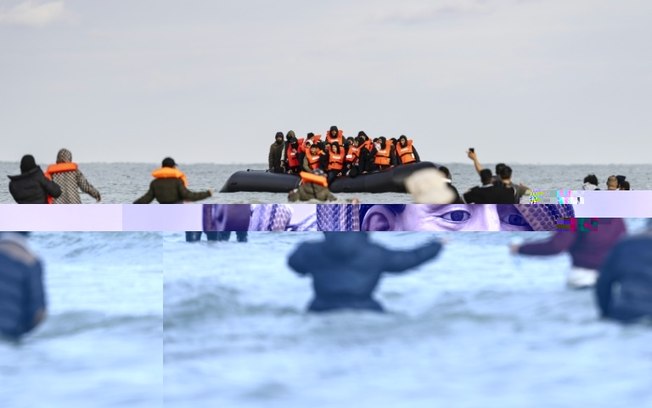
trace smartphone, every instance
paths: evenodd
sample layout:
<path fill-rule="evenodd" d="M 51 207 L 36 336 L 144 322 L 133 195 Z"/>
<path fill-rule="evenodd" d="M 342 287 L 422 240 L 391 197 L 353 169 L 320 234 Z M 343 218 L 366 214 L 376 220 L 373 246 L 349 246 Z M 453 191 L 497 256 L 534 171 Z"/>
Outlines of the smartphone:
<path fill-rule="evenodd" d="M 473 153 L 474 153 L 474 148 L 472 147 L 468 149 L 470 150 L 469 151 Z"/>

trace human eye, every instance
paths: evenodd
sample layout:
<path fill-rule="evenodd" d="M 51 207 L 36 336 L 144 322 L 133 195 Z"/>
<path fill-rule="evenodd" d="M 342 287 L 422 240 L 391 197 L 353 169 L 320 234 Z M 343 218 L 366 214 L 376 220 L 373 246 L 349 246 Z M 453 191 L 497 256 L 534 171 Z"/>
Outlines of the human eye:
<path fill-rule="evenodd" d="M 460 223 L 468 221 L 471 217 L 471 213 L 467 211 L 463 210 L 453 210 L 437 215 L 438 217 L 443 219 L 449 222 L 456 223 Z"/>
<path fill-rule="evenodd" d="M 514 226 L 521 227 L 529 227 L 529 224 L 523 216 L 519 214 L 515 213 L 510 213 L 512 214 L 508 214 L 501 217 L 501 222 Z"/>

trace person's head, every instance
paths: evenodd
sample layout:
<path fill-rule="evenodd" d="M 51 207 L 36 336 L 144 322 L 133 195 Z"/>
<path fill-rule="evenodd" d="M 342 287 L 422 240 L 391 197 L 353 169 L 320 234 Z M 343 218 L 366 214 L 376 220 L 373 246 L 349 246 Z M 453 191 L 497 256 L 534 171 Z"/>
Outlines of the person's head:
<path fill-rule="evenodd" d="M 599 184 L 597 177 L 595 174 L 590 174 L 586 176 L 583 181 L 584 184 L 589 184 L 593 185 L 597 187 Z"/>
<path fill-rule="evenodd" d="M 58 163 L 68 163 L 72 162 L 72 155 L 71 151 L 65 148 L 63 148 L 58 151 L 56 161 Z"/>
<path fill-rule="evenodd" d="M 498 177 L 500 175 L 501 171 L 507 165 L 504 163 L 499 163 L 495 165 L 495 173 Z"/>
<path fill-rule="evenodd" d="M 405 135 L 401 135 L 398 140 L 401 146 L 404 147 L 407 145 L 407 141 L 408 141 L 407 137 Z"/>
<path fill-rule="evenodd" d="M 318 154 L 319 150 L 320 150 L 318 144 L 316 143 L 314 143 L 310 145 L 310 153 L 313 155 Z"/>
<path fill-rule="evenodd" d="M 387 145 L 387 141 L 386 137 L 382 136 L 381 136 L 377 139 L 379 139 L 379 142 L 381 149 L 385 149 Z"/>
<path fill-rule="evenodd" d="M 623 182 L 625 182 L 626 178 L 626 176 L 621 175 L 617 175 L 616 178 L 618 182 L 618 183 L 619 190 Z"/>
<path fill-rule="evenodd" d="M 284 137 L 282 132 L 277 132 L 275 136 L 275 143 L 278 144 L 284 143 L 283 142 Z"/>
<path fill-rule="evenodd" d="M 364 137 L 363 142 L 368 139 L 369 139 L 369 138 L 364 131 L 359 131 L 358 133 L 358 137 Z"/>
<path fill-rule="evenodd" d="M 312 132 L 308 132 L 306 136 L 307 139 L 312 139 L 310 138 L 314 137 L 314 133 Z"/>
<path fill-rule="evenodd" d="M 620 185 L 619 189 L 621 190 L 625 190 L 626 191 L 630 190 L 630 183 L 627 181 L 625 180 L 624 179 Z"/>
<path fill-rule="evenodd" d="M 347 136 L 345 143 L 348 145 L 350 145 L 354 143 L 355 138 L 351 136 L 349 136 L 348 138 Z"/>
<path fill-rule="evenodd" d="M 515 205 L 497 205 L 493 204 L 483 205 L 450 204 L 440 205 L 421 204 L 399 205 L 377 205 L 361 205 L 361 230 L 366 231 L 503 231 L 523 231 L 532 230 L 531 226 Z"/>
<path fill-rule="evenodd" d="M 339 131 L 337 126 L 333 125 L 332 127 L 331 125 L 329 132 L 331 137 L 336 137 L 338 135 Z"/>
<path fill-rule="evenodd" d="M 368 234 L 363 232 L 330 232 L 324 231 L 325 240 L 326 246 L 324 251 L 335 257 L 349 257 L 357 253 L 361 249 L 360 247 L 369 241 Z"/>
<path fill-rule="evenodd" d="M 396 146 L 397 142 L 397 139 L 395 138 L 390 138 L 391 144 L 394 146 Z"/>
<path fill-rule="evenodd" d="M 296 136 L 294 131 L 293 130 L 289 130 L 286 135 L 286 139 L 287 141 L 291 141 L 292 139 L 296 139 Z"/>
<path fill-rule="evenodd" d="M 27 173 L 28 172 L 36 168 L 37 166 L 35 160 L 35 159 L 32 155 L 28 154 L 22 157 L 20 162 L 20 166 L 21 174 Z"/>
<path fill-rule="evenodd" d="M 336 142 L 335 142 L 331 144 L 330 149 L 331 147 L 331 152 L 340 154 L 340 147 L 338 143 Z"/>
<path fill-rule="evenodd" d="M 618 180 L 616 176 L 614 175 L 610 175 L 612 176 L 609 176 L 606 183 L 607 185 L 607 190 L 611 190 L 611 191 L 619 189 L 618 188 Z"/>
<path fill-rule="evenodd" d="M 501 168 L 500 174 L 499 172 L 498 174 L 500 178 L 503 182 L 511 182 L 512 172 L 512 170 L 510 166 L 504 165 L 505 166 Z"/>
<path fill-rule="evenodd" d="M 364 137 L 356 137 L 355 139 L 354 137 L 353 145 L 356 147 L 358 147 L 364 143 Z"/>
<path fill-rule="evenodd" d="M 162 162 L 162 167 L 167 167 L 172 168 L 176 167 L 176 164 L 174 160 L 170 157 L 166 157 Z"/>
<path fill-rule="evenodd" d="M 438 169 L 444 176 L 447 179 L 452 181 L 452 176 L 449 169 L 447 167 L 443 166 L 439 166 Z"/>
<path fill-rule="evenodd" d="M 480 171 L 480 177 L 482 185 L 491 185 L 493 177 L 492 173 L 490 169 L 484 169 Z"/>

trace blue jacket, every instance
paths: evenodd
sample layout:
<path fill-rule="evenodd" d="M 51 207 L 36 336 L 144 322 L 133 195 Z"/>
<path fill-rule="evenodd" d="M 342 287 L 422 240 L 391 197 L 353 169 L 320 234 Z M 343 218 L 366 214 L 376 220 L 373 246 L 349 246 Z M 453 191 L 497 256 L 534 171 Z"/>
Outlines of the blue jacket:
<path fill-rule="evenodd" d="M 10 234 L 0 234 L 0 334 L 12 338 L 17 338 L 33 329 L 37 323 L 36 318 L 40 313 L 44 313 L 46 304 L 43 283 L 42 267 L 40 262 L 24 245 L 21 238 L 15 238 Z"/>
<path fill-rule="evenodd" d="M 623 321 L 630 321 L 646 316 L 652 317 L 652 233 L 629 238 L 622 241 L 614 248 L 601 268 L 596 288 L 597 300 L 602 316 Z"/>

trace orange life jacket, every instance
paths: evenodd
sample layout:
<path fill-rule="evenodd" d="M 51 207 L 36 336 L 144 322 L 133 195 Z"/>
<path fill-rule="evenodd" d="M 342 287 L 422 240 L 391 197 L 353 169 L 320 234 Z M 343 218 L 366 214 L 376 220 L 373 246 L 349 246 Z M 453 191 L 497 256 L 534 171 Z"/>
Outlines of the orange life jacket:
<path fill-rule="evenodd" d="M 387 141 L 384 149 L 377 149 L 377 150 L 374 161 L 375 165 L 389 166 L 391 162 L 390 160 L 390 156 L 391 148 L 392 144 L 391 141 Z"/>
<path fill-rule="evenodd" d="M 330 144 L 337 142 L 341 148 L 343 145 L 343 132 L 342 130 L 338 130 L 338 132 L 337 136 L 333 137 L 331 135 L 330 131 L 326 131 L 326 142 Z"/>
<path fill-rule="evenodd" d="M 315 169 L 319 168 L 319 164 L 320 158 L 322 154 L 321 149 L 317 154 L 313 155 L 311 154 L 310 150 L 306 150 L 305 155 L 308 160 L 310 168 L 314 170 Z"/>
<path fill-rule="evenodd" d="M 304 139 L 300 138 L 297 142 L 297 147 L 296 149 L 291 146 L 291 144 L 288 144 L 286 152 L 286 156 L 288 161 L 288 167 L 292 168 L 300 166 L 299 157 L 298 159 L 299 154 L 303 151 L 303 147 Z"/>
<path fill-rule="evenodd" d="M 321 176 L 313 174 L 308 172 L 303 171 L 298 175 L 300 175 L 302 184 L 305 183 L 312 183 L 320 185 L 324 187 L 328 187 L 328 184 L 327 179 L 325 176 Z"/>
<path fill-rule="evenodd" d="M 49 165 L 44 174 L 47 179 L 52 180 L 52 175 L 54 174 L 67 172 L 72 171 L 76 171 L 78 168 L 78 164 L 71 162 L 66 163 L 58 163 Z M 54 197 L 48 195 L 47 200 L 48 204 L 52 204 L 54 201 Z"/>
<path fill-rule="evenodd" d="M 406 146 L 402 147 L 401 143 L 396 144 L 396 148 L 397 154 L 401 163 L 404 164 L 415 162 L 416 158 L 413 152 L 412 144 L 412 140 L 408 140 Z"/>
<path fill-rule="evenodd" d="M 344 156 L 341 152 L 339 153 L 335 153 L 331 151 L 329 154 L 329 158 L 328 171 L 335 170 L 333 171 L 342 170 L 343 168 L 343 164 Z"/>
<path fill-rule="evenodd" d="M 161 178 L 177 178 L 181 179 L 185 187 L 187 187 L 187 180 L 185 174 L 176 168 L 168 167 L 162 167 L 155 170 L 151 173 L 153 177 L 158 179 Z"/>
<path fill-rule="evenodd" d="M 351 145 L 348 150 L 345 156 L 345 162 L 348 163 L 355 163 L 358 159 L 359 157 L 360 147 L 358 147 Z"/>

